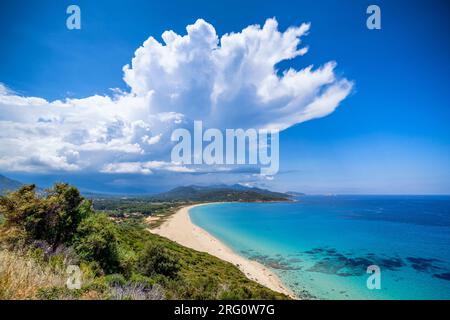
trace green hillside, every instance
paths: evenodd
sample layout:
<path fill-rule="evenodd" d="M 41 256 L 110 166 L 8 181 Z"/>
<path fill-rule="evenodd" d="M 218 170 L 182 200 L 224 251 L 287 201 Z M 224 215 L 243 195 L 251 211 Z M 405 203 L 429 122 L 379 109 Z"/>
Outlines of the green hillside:
<path fill-rule="evenodd" d="M 7 192 L 15 190 L 23 185 L 23 184 L 18 181 L 8 178 L 0 174 L 0 195 L 7 193 Z"/>
<path fill-rule="evenodd" d="M 207 187 L 199 186 L 188 186 L 178 187 L 164 193 L 158 194 L 152 198 L 156 200 L 173 201 L 193 201 L 202 202 L 235 201 L 249 202 L 262 201 L 285 201 L 289 200 L 289 196 L 286 194 L 274 192 L 267 190 L 255 188 L 250 188 L 238 185 L 228 186 L 225 185 L 221 186 L 211 186 Z"/>
<path fill-rule="evenodd" d="M 236 266 L 205 253 L 198 252 L 147 231 L 144 218 L 120 218 L 93 210 L 91 201 L 82 197 L 76 188 L 65 184 L 56 184 L 53 188 L 47 191 L 45 195 L 38 194 L 34 185 L 23 186 L 15 192 L 0 197 L 0 213 L 5 218 L 0 224 L 0 299 L 182 299 L 287 299 L 287 297 L 262 286 L 246 277 Z M 78 265 L 82 272 L 80 289 L 67 289 L 66 284 L 67 279 L 66 268 L 70 265 Z M 173 207 L 162 204 L 160 208 L 152 208 L 163 212 Z"/>

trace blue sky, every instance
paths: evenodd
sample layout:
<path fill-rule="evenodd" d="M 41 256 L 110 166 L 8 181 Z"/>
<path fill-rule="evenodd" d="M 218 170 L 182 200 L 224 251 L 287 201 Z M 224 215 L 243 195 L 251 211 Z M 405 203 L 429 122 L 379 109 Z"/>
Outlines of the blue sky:
<path fill-rule="evenodd" d="M 378 193 L 423 194 L 450 193 L 450 119 L 448 83 L 450 79 L 449 54 L 449 7 L 447 1 L 376 1 L 382 12 L 382 30 L 367 30 L 365 23 L 367 18 L 366 9 L 371 1 L 322 1 L 166 1 L 158 3 L 149 1 L 74 1 L 81 7 L 82 29 L 70 31 L 65 27 L 66 9 L 72 1 L 2 1 L 0 13 L 0 45 L 0 81 L 16 95 L 43 98 L 48 101 L 90 97 L 94 95 L 114 95 L 110 88 L 130 90 L 123 78 L 122 67 L 130 62 L 137 48 L 151 35 L 159 41 L 164 30 L 171 30 L 181 35 L 186 34 L 186 26 L 201 18 L 213 25 L 219 37 L 225 33 L 238 32 L 252 24 L 263 24 L 267 18 L 277 17 L 279 31 L 306 22 L 312 23 L 308 35 L 301 38 L 301 45 L 309 47 L 308 54 L 278 63 L 277 68 L 284 70 L 290 67 L 300 70 L 312 64 L 317 67 L 336 60 L 335 75 L 353 82 L 352 90 L 335 111 L 325 117 L 293 125 L 281 133 L 280 173 L 272 180 L 253 180 L 241 174 L 225 175 L 221 174 L 193 175 L 182 173 L 174 175 L 107 174 L 98 172 L 57 170 L 38 171 L 2 168 L 2 174 L 46 186 L 56 180 L 68 180 L 86 190 L 122 192 L 153 192 L 179 184 L 235 182 L 243 181 L 283 191 L 292 190 L 313 193 Z M 4 109 L 2 119 L 10 120 Z"/>

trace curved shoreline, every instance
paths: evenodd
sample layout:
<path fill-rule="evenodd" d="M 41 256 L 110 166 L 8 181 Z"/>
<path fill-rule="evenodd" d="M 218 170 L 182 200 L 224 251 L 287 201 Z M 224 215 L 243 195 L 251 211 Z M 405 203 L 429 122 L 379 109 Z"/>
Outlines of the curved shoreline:
<path fill-rule="evenodd" d="M 236 253 L 222 242 L 203 229 L 194 224 L 191 220 L 189 214 L 189 210 L 194 207 L 209 204 L 205 203 L 182 207 L 182 208 L 172 215 L 160 226 L 153 229 L 149 229 L 150 232 L 163 236 L 182 245 L 198 251 L 205 252 L 231 263 L 238 267 L 244 274 L 248 278 L 258 283 L 275 291 L 288 295 L 289 297 L 297 299 L 294 293 L 282 283 L 278 276 L 265 266 L 258 262 L 250 260 Z"/>

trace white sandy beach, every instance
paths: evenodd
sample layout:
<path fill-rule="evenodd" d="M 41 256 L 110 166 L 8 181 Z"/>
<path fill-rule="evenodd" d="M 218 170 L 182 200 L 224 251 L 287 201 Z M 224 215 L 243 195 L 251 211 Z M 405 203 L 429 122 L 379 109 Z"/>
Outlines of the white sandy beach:
<path fill-rule="evenodd" d="M 199 204 L 190 206 L 183 207 L 160 226 L 150 230 L 150 232 L 163 236 L 182 245 L 198 251 L 205 252 L 236 265 L 248 278 L 257 282 L 275 291 L 280 292 L 295 298 L 293 292 L 283 285 L 281 281 L 276 274 L 260 263 L 245 258 L 237 254 L 220 241 L 201 228 L 192 223 L 188 211 Z"/>

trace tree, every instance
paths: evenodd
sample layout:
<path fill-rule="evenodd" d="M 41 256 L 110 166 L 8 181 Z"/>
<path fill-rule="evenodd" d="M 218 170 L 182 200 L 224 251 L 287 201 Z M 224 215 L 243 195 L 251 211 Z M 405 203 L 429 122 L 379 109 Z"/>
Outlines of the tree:
<path fill-rule="evenodd" d="M 35 185 L 26 185 L 20 188 L 16 191 L 0 197 L 0 213 L 4 215 L 5 219 L 5 226 L 9 228 L 14 227 L 24 231 L 28 240 L 44 240 L 48 242 L 54 251 L 61 243 L 70 243 L 81 221 L 89 214 L 91 206 L 91 202 L 83 199 L 78 190 L 78 189 L 65 183 L 58 183 L 46 191 L 46 197 L 37 194 Z"/>
<path fill-rule="evenodd" d="M 45 199 L 46 213 L 46 218 L 44 231 L 51 237 L 50 241 L 52 244 L 54 249 L 61 243 L 66 243 L 70 242 L 80 223 L 87 215 L 89 213 L 91 202 L 89 201 L 84 202 L 77 188 L 76 188 L 65 183 L 57 183 L 55 186 L 47 191 L 47 198 Z"/>
<path fill-rule="evenodd" d="M 119 262 L 116 233 L 116 227 L 113 222 L 109 220 L 107 216 L 103 214 L 94 214 L 89 216 L 81 222 L 77 229 L 73 242 L 74 249 L 81 258 L 87 261 L 97 262 L 102 269 L 107 273 L 117 272 L 119 268 Z"/>

